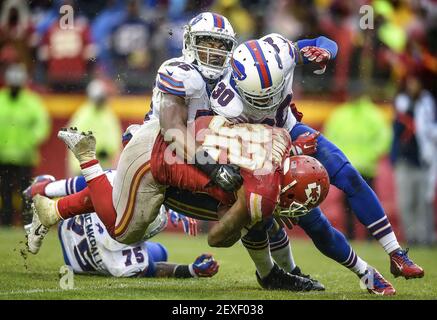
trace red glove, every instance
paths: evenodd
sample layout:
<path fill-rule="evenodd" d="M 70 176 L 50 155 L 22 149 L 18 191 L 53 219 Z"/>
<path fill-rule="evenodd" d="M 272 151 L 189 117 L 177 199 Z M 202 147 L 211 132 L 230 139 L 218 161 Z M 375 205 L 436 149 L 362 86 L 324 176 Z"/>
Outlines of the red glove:
<path fill-rule="evenodd" d="M 306 57 L 309 61 L 313 61 L 319 64 L 320 65 L 320 69 L 313 72 L 316 74 L 323 74 L 325 71 L 328 60 L 330 60 L 331 56 L 330 52 L 325 49 L 317 47 L 311 46 L 306 46 L 300 50 L 304 57 Z"/>
<path fill-rule="evenodd" d="M 317 150 L 317 137 L 321 134 L 318 131 L 313 133 L 307 132 L 298 136 L 296 140 L 292 142 L 291 153 L 293 155 L 309 155 L 314 154 Z"/>

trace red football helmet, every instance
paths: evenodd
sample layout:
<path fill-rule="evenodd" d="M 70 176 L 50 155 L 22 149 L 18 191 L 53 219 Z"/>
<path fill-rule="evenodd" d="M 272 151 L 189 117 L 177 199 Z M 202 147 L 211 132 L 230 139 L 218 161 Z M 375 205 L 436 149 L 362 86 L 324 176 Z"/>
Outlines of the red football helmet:
<path fill-rule="evenodd" d="M 304 155 L 292 156 L 286 158 L 283 163 L 283 173 L 281 187 L 280 200 L 278 210 L 279 215 L 294 218 L 305 215 L 312 209 L 320 205 L 327 195 L 329 190 L 330 183 L 328 173 L 321 163 L 316 159 L 312 157 Z"/>

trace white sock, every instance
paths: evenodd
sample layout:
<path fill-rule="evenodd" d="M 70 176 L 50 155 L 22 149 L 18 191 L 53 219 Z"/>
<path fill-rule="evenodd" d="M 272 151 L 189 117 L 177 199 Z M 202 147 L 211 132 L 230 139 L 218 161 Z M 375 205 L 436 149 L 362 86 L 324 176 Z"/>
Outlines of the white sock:
<path fill-rule="evenodd" d="M 250 256 L 255 264 L 257 271 L 261 278 L 265 277 L 269 274 L 272 269 L 274 265 L 270 252 L 270 250 L 269 246 L 268 246 L 263 249 L 255 249 L 257 250 L 250 249 L 246 247 L 247 250 Z"/>
<path fill-rule="evenodd" d="M 367 226 L 369 231 L 379 242 L 386 252 L 388 254 L 389 254 L 400 247 L 387 216 L 384 216 L 380 219 Z"/>
<path fill-rule="evenodd" d="M 380 244 L 382 245 L 387 254 L 389 254 L 396 250 L 400 248 L 400 246 L 394 233 L 395 232 L 391 232 L 380 239 L 379 240 Z"/>
<path fill-rule="evenodd" d="M 100 164 L 97 160 L 94 159 L 82 164 L 81 165 L 81 170 L 84 177 L 87 182 L 99 176 L 104 174 L 104 172 Z"/>
<path fill-rule="evenodd" d="M 296 266 L 293 256 L 290 244 L 280 249 L 277 249 L 273 251 L 271 251 L 271 254 L 273 258 L 278 265 L 280 267 L 286 271 L 291 272 Z"/>
<path fill-rule="evenodd" d="M 76 182 L 78 177 L 72 177 L 74 178 L 63 179 L 52 182 L 46 185 L 45 189 L 45 193 L 47 197 L 52 198 L 57 197 L 61 197 L 75 193 L 76 193 Z"/>
<path fill-rule="evenodd" d="M 368 264 L 358 256 L 357 257 L 357 261 L 355 265 L 349 268 L 350 270 L 359 275 L 363 275 L 365 273 Z"/>
<path fill-rule="evenodd" d="M 351 247 L 349 255 L 346 261 L 342 262 L 342 266 L 343 265 L 355 273 L 359 275 L 360 275 L 364 274 L 367 268 L 367 263 L 358 256 L 356 254 L 352 248 Z"/>

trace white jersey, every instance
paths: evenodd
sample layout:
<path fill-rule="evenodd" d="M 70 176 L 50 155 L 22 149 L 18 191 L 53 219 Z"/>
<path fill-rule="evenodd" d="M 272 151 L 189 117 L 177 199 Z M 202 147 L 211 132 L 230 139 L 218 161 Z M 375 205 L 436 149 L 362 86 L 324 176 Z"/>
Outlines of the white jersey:
<path fill-rule="evenodd" d="M 295 56 L 297 53 L 296 49 L 290 41 L 278 34 L 269 34 L 260 39 L 272 45 L 278 53 L 282 61 L 285 75 L 285 84 L 283 94 L 283 99 L 278 109 L 274 114 L 260 118 L 255 118 L 251 115 L 247 114 L 244 109 L 244 103 L 237 90 L 235 82 L 232 77 L 232 68 L 228 69 L 223 78 L 216 86 L 211 95 L 211 108 L 217 114 L 222 116 L 235 123 L 260 123 L 280 127 L 291 130 L 297 122 L 289 107 L 292 97 L 292 88 L 294 69 L 296 65 Z"/>
<path fill-rule="evenodd" d="M 132 245 L 125 245 L 114 240 L 108 233 L 104 225 L 95 212 L 60 221 L 58 231 L 65 262 L 72 267 L 75 273 L 90 273 L 108 275 L 119 277 L 133 277 L 148 269 L 149 261 L 146 242 L 142 242 Z M 108 171 L 106 174 L 111 183 L 111 185 L 116 171 Z"/>
<path fill-rule="evenodd" d="M 206 82 L 198 70 L 196 65 L 186 62 L 183 57 L 166 60 L 159 68 L 152 96 L 152 103 L 150 117 L 159 118 L 160 104 L 163 93 L 175 95 L 185 99 L 186 105 L 188 108 L 188 121 L 193 121 L 196 117 L 204 115 L 211 115 L 209 96 L 209 89 Z"/>
<path fill-rule="evenodd" d="M 59 235 L 62 247 L 65 262 L 72 267 L 75 273 L 90 273 L 108 275 L 116 277 L 130 277 L 135 276 L 147 270 L 149 262 L 146 242 L 142 242 L 135 245 L 126 245 L 118 242 L 111 238 L 96 213 L 89 213 L 65 220 L 61 221 L 58 227 Z"/>

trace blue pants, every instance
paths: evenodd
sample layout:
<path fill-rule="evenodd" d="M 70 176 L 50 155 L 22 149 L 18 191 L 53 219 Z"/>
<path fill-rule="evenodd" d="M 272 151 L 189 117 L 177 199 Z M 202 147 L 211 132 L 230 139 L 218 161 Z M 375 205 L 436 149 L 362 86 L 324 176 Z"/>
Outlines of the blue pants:
<path fill-rule="evenodd" d="M 317 152 L 312 156 L 318 160 L 326 169 L 329 175 L 330 183 L 344 192 L 353 211 L 361 223 L 366 227 L 385 216 L 383 209 L 376 195 L 365 181 L 357 170 L 352 166 L 347 158 L 342 151 L 322 135 L 318 136 L 318 145 Z M 290 133 L 293 142 L 300 135 L 306 132 L 315 132 L 315 130 L 301 123 L 297 123 L 293 128 Z"/>
<path fill-rule="evenodd" d="M 306 215 L 299 218 L 299 225 L 313 241 L 315 245 L 323 254 L 339 263 L 343 263 L 347 260 L 352 248 L 342 233 L 333 227 L 332 226 L 319 208 L 316 208 Z M 262 228 L 252 228 L 242 239 L 243 244 L 247 247 L 253 249 L 262 249 L 270 243 L 271 247 L 276 241 L 280 247 L 283 247 L 282 242 L 288 246 L 288 237 L 284 240 L 285 232 L 283 228 L 281 228 L 274 234 L 267 232 L 272 225 L 271 220 L 266 220 Z"/>

